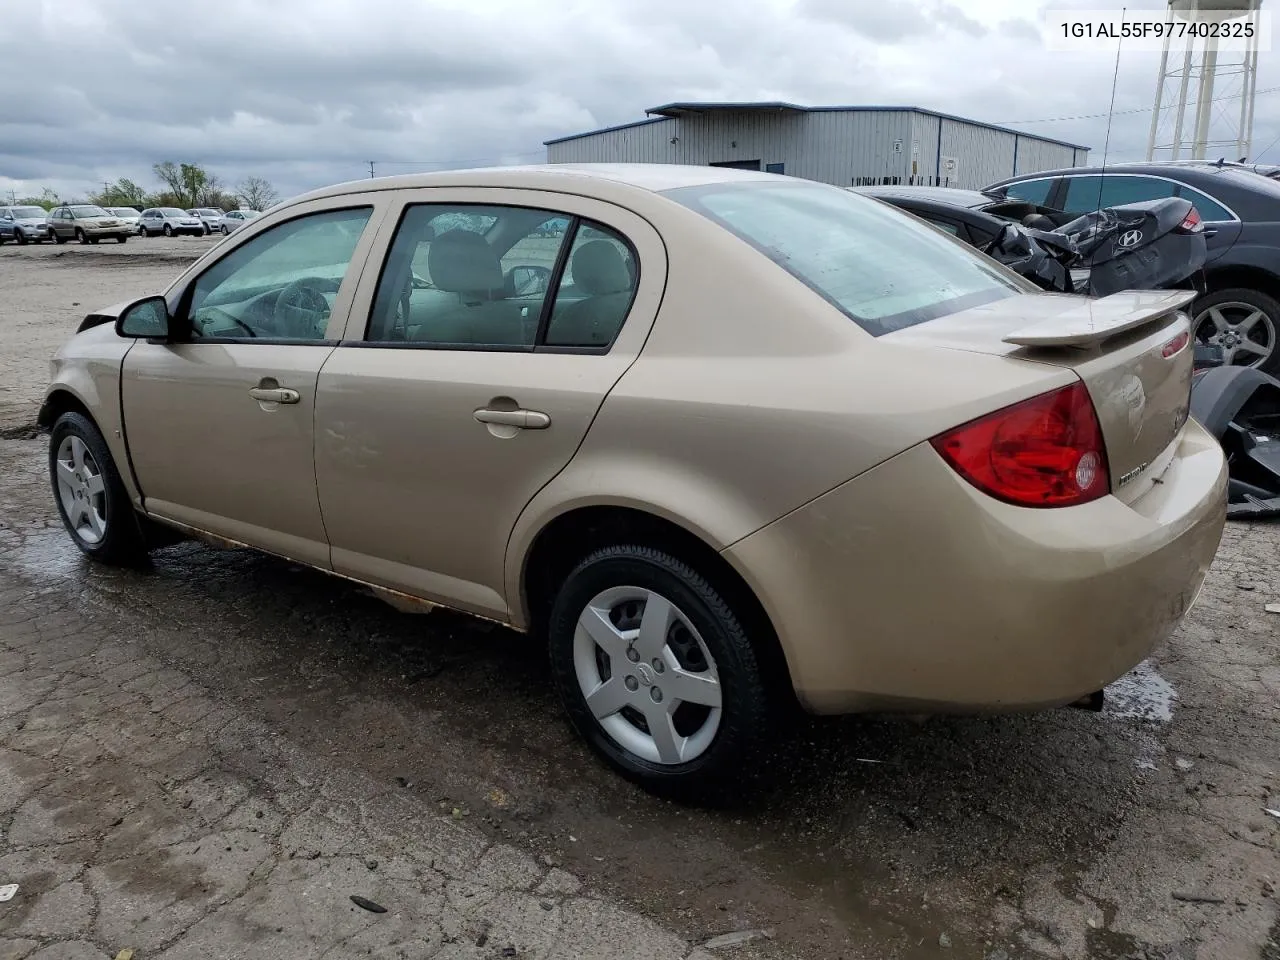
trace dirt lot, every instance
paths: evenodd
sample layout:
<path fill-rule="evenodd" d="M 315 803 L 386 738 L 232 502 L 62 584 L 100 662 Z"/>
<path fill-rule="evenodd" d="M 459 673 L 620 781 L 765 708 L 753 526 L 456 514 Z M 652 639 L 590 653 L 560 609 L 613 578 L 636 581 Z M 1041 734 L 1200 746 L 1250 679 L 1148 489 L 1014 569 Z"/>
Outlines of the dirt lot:
<path fill-rule="evenodd" d="M 14 439 L 0 440 L 0 881 L 21 884 L 17 898 L 0 906 L 0 959 L 110 957 L 127 946 L 148 957 L 679 957 L 713 934 L 766 927 L 774 938 L 716 951 L 726 957 L 1006 960 L 1025 958 L 1280 960 L 1280 820 L 1265 813 L 1280 806 L 1280 617 L 1263 609 L 1280 598 L 1280 525 L 1232 525 L 1198 606 L 1158 655 L 1112 688 L 1104 714 L 1065 710 L 1029 717 L 906 719 L 858 718 L 807 723 L 758 763 L 762 783 L 737 811 L 698 812 L 655 801 L 601 769 L 571 735 L 552 696 L 542 652 L 521 637 L 448 614 L 399 615 L 348 584 L 272 559 L 189 544 L 162 551 L 147 574 L 89 568 L 56 526 L 39 439 L 19 439 L 43 387 L 47 356 L 91 305 L 157 290 L 208 240 L 154 240 L 117 246 L 0 249 L 0 422 Z M 364 895 L 390 908 L 378 915 L 353 907 L 349 894 Z"/>

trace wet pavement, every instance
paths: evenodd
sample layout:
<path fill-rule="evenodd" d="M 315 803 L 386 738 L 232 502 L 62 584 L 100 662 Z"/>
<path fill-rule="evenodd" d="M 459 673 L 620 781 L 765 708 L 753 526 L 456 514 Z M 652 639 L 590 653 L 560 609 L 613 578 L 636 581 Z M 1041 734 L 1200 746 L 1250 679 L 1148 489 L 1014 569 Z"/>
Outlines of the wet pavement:
<path fill-rule="evenodd" d="M 7 783 L 60 782 L 60 798 L 27 796 L 28 823 L 62 822 L 58 867 L 44 883 L 51 891 L 75 883 L 96 900 L 89 932 L 101 948 L 119 949 L 131 931 L 162 950 L 164 930 L 217 956 L 277 956 L 237 939 L 264 922 L 294 932 L 319 918 L 298 898 L 336 890 L 328 906 L 347 923 L 362 859 L 435 844 L 441 824 L 480 838 L 462 873 L 414 877 L 408 860 L 378 875 L 375 900 L 414 891 L 399 913 L 424 925 L 454 915 L 447 887 L 476 871 L 492 905 L 546 883 L 555 864 L 598 903 L 682 947 L 729 931 L 767 928 L 773 935 L 723 956 L 972 959 L 1280 958 L 1277 890 L 1280 874 L 1280 793 L 1280 617 L 1263 611 L 1280 597 L 1280 525 L 1232 525 L 1197 607 L 1158 655 L 1113 687 L 1103 714 L 1064 710 L 1030 716 L 971 718 L 856 718 L 802 723 L 755 763 L 754 784 L 735 810 L 690 810 L 652 799 L 601 768 L 571 734 L 551 691 L 543 651 L 525 637 L 446 613 L 417 616 L 394 612 L 356 586 L 271 558 L 188 543 L 159 552 L 149 572 L 122 572 L 87 565 L 56 526 L 38 439 L 0 442 L 0 749 L 14 752 L 0 771 L 37 763 L 72 740 L 26 740 L 14 717 L 86 718 L 93 741 L 56 758 L 50 771 L 12 774 L 0 786 L 0 883 L 21 882 L 23 840 Z M 106 819 L 113 788 L 130 811 L 160 803 L 174 837 L 241 830 L 251 797 L 263 797 L 267 853 L 210 893 L 190 884 L 192 851 L 166 891 L 152 890 L 162 922 L 107 915 L 135 899 L 126 882 L 153 862 L 118 856 L 123 848 L 173 842 L 136 824 Z M 194 744 L 181 777 L 161 775 L 159 799 L 139 790 L 136 765 L 159 740 Z M 0 903 L 0 955 L 37 916 L 77 912 L 66 891 L 15 926 Z M 473 949 L 475 927 L 454 925 L 427 946 L 499 951 L 458 956 L 501 956 L 506 940 Z M 53 623 L 64 639 L 34 644 L 12 632 L 26 622 Z M 228 725 L 216 731 L 170 696 L 180 687 Z M 525 866 L 494 881 L 479 860 L 491 849 Z M 89 288 L 104 265 L 47 268 Z M 319 798 L 343 812 L 299 827 L 296 818 Z M 125 664 L 140 663 L 158 680 L 120 680 Z M 521 942 L 530 951 L 550 949 L 540 927 Z M 369 797 L 394 804 L 391 814 L 369 813 Z M 366 925 L 334 929 L 334 938 L 365 935 Z M 80 300 L 86 291 L 68 285 L 63 298 Z M 219 953 L 216 936 L 243 951 Z M 220 925 L 181 919 L 222 915 Z M 201 798 L 181 807 L 191 783 Z"/>

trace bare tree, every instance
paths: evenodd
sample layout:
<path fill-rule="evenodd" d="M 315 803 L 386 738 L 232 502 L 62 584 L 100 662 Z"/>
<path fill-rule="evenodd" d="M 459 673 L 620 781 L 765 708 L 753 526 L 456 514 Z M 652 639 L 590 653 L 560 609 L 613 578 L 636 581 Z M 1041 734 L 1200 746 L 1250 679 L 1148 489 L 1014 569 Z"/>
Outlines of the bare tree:
<path fill-rule="evenodd" d="M 153 171 L 156 177 L 166 187 L 163 192 L 181 197 L 184 192 L 184 184 L 182 171 L 177 164 L 171 161 L 165 161 L 153 165 Z"/>
<path fill-rule="evenodd" d="M 237 188 L 237 197 L 245 208 L 260 211 L 267 209 L 278 201 L 279 195 L 273 186 L 265 179 L 253 175 L 244 179 Z"/>

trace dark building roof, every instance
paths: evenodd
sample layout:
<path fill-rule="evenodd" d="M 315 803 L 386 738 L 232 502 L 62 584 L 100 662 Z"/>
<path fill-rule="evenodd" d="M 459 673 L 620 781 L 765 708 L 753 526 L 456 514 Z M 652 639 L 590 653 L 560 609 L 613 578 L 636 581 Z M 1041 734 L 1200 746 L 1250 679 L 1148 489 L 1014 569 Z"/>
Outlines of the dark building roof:
<path fill-rule="evenodd" d="M 797 114 L 826 112 L 912 112 L 1006 133 L 1021 138 L 1041 141 L 1077 150 L 1090 150 L 1090 147 L 919 107 L 911 106 L 865 106 L 849 105 L 812 107 L 781 101 L 759 102 L 674 102 L 647 109 L 645 119 L 546 140 L 543 145 L 556 144 L 599 134 L 685 117 L 737 113 L 770 114 Z"/>

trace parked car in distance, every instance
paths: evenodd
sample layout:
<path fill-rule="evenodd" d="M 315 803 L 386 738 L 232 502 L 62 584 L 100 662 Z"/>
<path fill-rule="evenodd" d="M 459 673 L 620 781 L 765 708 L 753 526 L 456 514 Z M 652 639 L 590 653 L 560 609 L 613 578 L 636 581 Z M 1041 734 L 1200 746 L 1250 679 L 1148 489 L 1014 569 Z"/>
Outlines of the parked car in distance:
<path fill-rule="evenodd" d="M 194 208 L 186 211 L 187 214 L 200 220 L 204 226 L 206 235 L 215 232 L 220 232 L 223 224 L 223 210 L 211 208 Z"/>
<path fill-rule="evenodd" d="M 67 533 L 86 555 L 107 563 L 139 563 L 165 530 L 247 545 L 360 582 L 399 606 L 447 605 L 547 639 L 553 680 L 574 726 L 607 763 L 653 790 L 694 796 L 737 787 L 788 701 L 822 714 L 891 709 L 960 712 L 1047 708 L 1092 696 L 1146 657 L 1193 604 L 1223 534 L 1227 477 L 1222 449 L 1187 413 L 1192 360 L 1186 292 L 1138 292 L 1091 300 L 1045 293 L 925 224 L 835 186 L 734 169 L 641 163 L 457 171 L 342 184 L 286 202 L 191 266 L 161 293 L 91 313 L 57 356 L 39 421 L 48 428 L 51 483 Z"/>
<path fill-rule="evenodd" d="M 132 227 L 135 227 L 141 216 L 140 211 L 132 207 L 124 206 L 126 207 L 108 207 L 104 208 L 110 213 L 120 218 Z"/>
<path fill-rule="evenodd" d="M 225 236 L 256 217 L 260 216 L 259 211 L 237 209 L 224 213 L 220 229 Z"/>
<path fill-rule="evenodd" d="M 53 240 L 58 244 L 73 238 L 82 244 L 97 243 L 102 239 L 114 239 L 120 243 L 128 242 L 129 224 L 96 204 L 70 204 L 56 207 L 49 212 L 47 222 Z"/>
<path fill-rule="evenodd" d="M 1011 222 L 1032 226 L 1038 222 L 1035 218 L 1046 217 L 1042 227 L 1048 230 L 1067 222 L 1068 218 L 1023 200 L 994 198 L 978 191 L 945 187 L 902 185 L 846 187 L 852 192 L 876 198 L 913 214 L 978 248 L 991 243 L 1005 224 Z"/>
<path fill-rule="evenodd" d="M 19 244 L 25 244 L 29 242 L 43 242 L 52 238 L 47 223 L 48 213 L 44 208 L 37 206 L 0 206 L 0 243 L 12 240 Z"/>
<path fill-rule="evenodd" d="M 143 211 L 137 223 L 136 230 L 140 236 L 149 237 L 161 234 L 165 236 L 186 235 L 202 236 L 207 232 L 203 223 L 199 218 L 177 208 L 150 208 Z"/>
<path fill-rule="evenodd" d="M 1223 346 L 1226 365 L 1254 366 L 1275 376 L 1280 368 L 1280 182 L 1231 164 L 1181 163 L 1119 164 L 1106 167 L 1071 168 L 1026 175 L 994 184 L 983 192 L 1002 197 L 1018 198 L 1075 215 L 1122 203 L 1179 196 L 1192 200 L 1204 222 L 1209 256 L 1204 269 L 1205 292 L 1192 307 L 1195 337 L 1201 342 Z"/>

